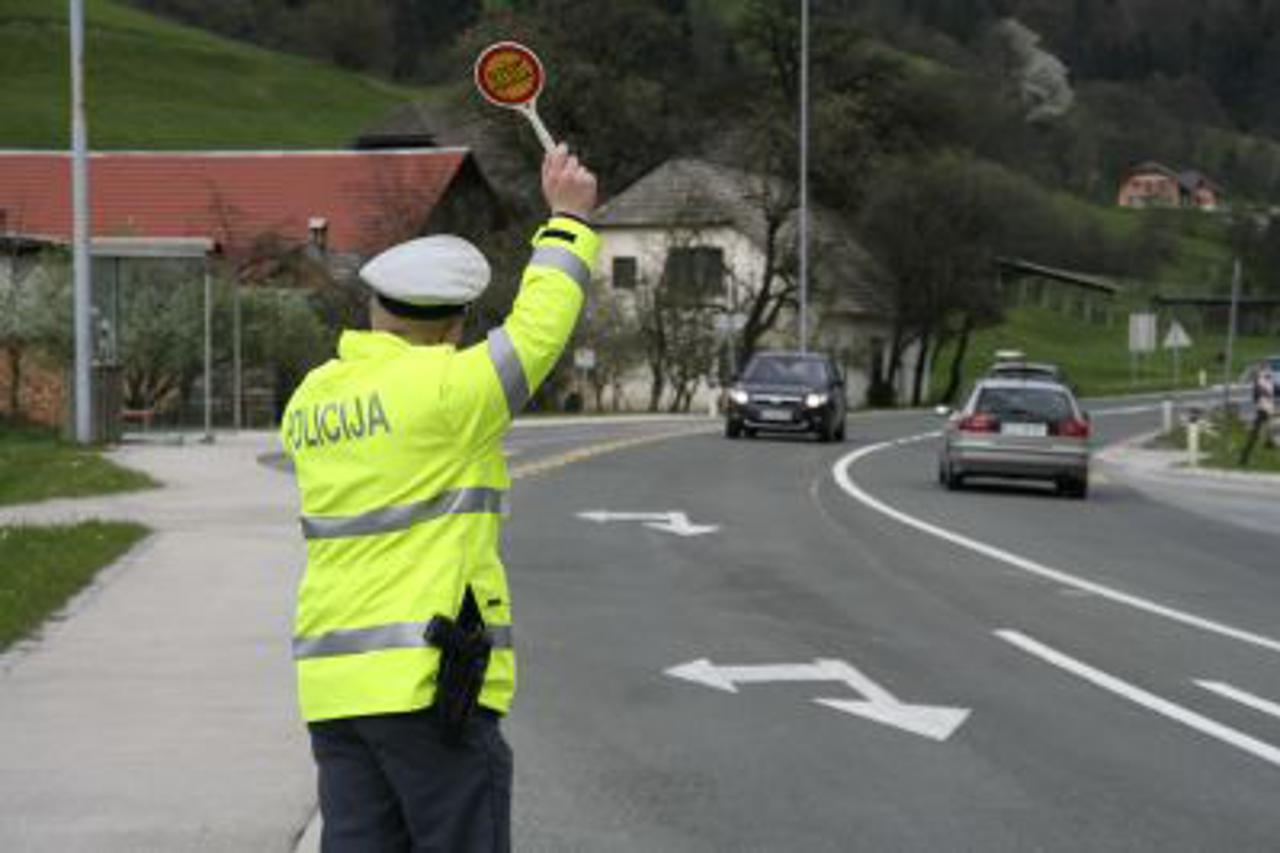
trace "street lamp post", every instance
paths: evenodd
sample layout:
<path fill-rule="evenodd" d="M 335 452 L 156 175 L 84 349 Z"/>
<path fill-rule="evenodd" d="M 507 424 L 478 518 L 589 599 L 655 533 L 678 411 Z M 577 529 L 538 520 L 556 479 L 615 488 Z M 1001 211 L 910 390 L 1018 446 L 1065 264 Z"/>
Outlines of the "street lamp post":
<path fill-rule="evenodd" d="M 801 352 L 808 352 L 808 287 L 809 247 L 808 232 L 809 228 L 808 191 L 809 79 L 809 0 L 801 0 L 800 65 L 799 189 L 798 246 L 799 308 L 799 344 Z"/>
<path fill-rule="evenodd" d="M 82 0 L 69 0 L 72 98 L 72 166 L 74 320 L 75 355 L 73 380 L 75 440 L 85 445 L 92 440 L 90 364 L 91 357 L 90 302 L 90 229 L 87 138 L 83 73 L 84 21 Z"/>

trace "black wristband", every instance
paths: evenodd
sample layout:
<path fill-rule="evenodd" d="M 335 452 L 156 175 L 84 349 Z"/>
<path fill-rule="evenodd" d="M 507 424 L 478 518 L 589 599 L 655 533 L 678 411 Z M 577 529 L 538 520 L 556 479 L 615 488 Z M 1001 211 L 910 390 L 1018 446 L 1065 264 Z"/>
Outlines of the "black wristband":
<path fill-rule="evenodd" d="M 559 211 L 556 211 L 552 213 L 553 218 L 561 217 L 573 220 L 589 228 L 593 227 L 588 220 L 581 216 L 571 213 Z"/>

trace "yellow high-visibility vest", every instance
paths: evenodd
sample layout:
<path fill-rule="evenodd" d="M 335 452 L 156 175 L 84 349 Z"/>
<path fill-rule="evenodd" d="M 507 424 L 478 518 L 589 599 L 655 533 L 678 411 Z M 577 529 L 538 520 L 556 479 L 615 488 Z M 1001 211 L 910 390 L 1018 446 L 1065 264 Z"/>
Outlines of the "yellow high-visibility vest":
<path fill-rule="evenodd" d="M 309 373 L 288 403 L 280 437 L 295 466 L 307 554 L 306 571 L 298 592 L 293 645 L 302 714 L 307 721 L 418 710 L 433 703 L 439 651 L 427 644 L 424 630 L 434 615 L 456 618 L 469 585 L 494 643 L 479 703 L 502 713 L 509 711 L 516 685 L 511 602 L 499 548 L 500 528 L 510 482 L 501 442 L 514 417 L 551 370 L 572 334 L 598 254 L 599 238 L 585 225 L 569 217 L 553 217 L 538 233 L 511 315 L 480 344 L 460 350 L 450 345 L 416 347 L 388 332 L 344 332 L 336 358 Z"/>

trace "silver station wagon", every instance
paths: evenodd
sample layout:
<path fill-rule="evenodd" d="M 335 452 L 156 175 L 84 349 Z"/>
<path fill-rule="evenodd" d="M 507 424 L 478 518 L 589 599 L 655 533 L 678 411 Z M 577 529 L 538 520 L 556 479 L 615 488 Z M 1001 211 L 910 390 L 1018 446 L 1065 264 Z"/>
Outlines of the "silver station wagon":
<path fill-rule="evenodd" d="M 964 408 L 954 412 L 941 406 L 938 413 L 948 416 L 939 456 L 939 481 L 949 489 L 960 489 L 969 478 L 983 477 L 1046 480 L 1055 483 L 1060 494 L 1083 499 L 1088 491 L 1091 423 L 1087 414 L 1081 409 L 1070 389 L 1060 383 L 1033 379 L 987 378 L 978 383 Z"/>

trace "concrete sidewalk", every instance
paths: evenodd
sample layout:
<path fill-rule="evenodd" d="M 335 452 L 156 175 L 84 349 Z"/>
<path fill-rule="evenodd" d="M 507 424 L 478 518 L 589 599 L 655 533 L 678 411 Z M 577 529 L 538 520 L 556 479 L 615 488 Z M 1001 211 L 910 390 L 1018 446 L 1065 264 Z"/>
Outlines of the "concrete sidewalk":
<path fill-rule="evenodd" d="M 1144 446 L 1158 433 L 1146 433 L 1106 447 L 1093 458 L 1103 471 L 1156 499 L 1217 520 L 1280 537 L 1280 474 L 1250 473 L 1187 466 L 1188 456 L 1185 451 L 1153 449 Z"/>
<path fill-rule="evenodd" d="M 125 447 L 112 456 L 122 464 L 148 472 L 167 487 L 133 494 L 49 502 L 0 510 L 0 524 L 64 522 L 97 517 L 141 521 L 153 534 L 70 605 L 71 618 L 47 624 L 39 636 L 0 657 L 0 851 L 23 851 L 291 851 L 315 807 L 314 781 L 305 732 L 296 712 L 289 644 L 293 591 L 304 560 L 291 478 L 258 464 L 257 456 L 275 448 L 274 433 L 221 434 L 214 445 Z"/>

